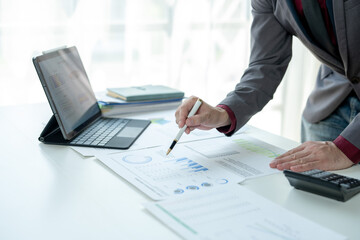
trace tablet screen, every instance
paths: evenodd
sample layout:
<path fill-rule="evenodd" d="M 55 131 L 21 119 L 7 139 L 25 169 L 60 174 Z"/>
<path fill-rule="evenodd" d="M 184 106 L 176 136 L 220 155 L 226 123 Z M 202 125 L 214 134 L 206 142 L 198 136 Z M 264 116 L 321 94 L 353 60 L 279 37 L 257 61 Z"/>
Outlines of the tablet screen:
<path fill-rule="evenodd" d="M 43 85 L 49 101 L 51 101 L 53 110 L 65 139 L 70 139 L 78 133 L 84 126 L 90 120 L 97 116 L 101 115 L 97 102 L 79 55 L 75 47 L 72 47 L 45 54 L 34 59 L 38 62 L 35 65 L 41 72 Z"/>

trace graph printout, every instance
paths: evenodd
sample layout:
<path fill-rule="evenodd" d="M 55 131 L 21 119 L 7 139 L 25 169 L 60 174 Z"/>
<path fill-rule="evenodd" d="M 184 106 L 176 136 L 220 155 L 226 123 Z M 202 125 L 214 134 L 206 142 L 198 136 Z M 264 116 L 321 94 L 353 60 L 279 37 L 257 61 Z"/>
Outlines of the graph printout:
<path fill-rule="evenodd" d="M 215 161 L 217 164 L 230 172 L 234 173 L 247 179 L 267 175 L 278 172 L 278 170 L 270 168 L 269 163 L 276 157 L 285 152 L 284 150 L 244 134 L 238 134 L 240 135 L 235 135 L 230 138 L 226 137 L 222 138 L 214 138 L 202 141 L 194 141 L 185 144 L 186 146 L 199 154 L 205 157 L 211 161 Z"/>
<path fill-rule="evenodd" d="M 166 157 L 166 147 L 160 147 L 145 149 L 123 153 L 119 153 L 97 156 L 101 161 L 113 170 L 138 188 L 154 200 L 160 200 L 175 195 L 183 195 L 189 192 L 199 191 L 232 183 L 236 183 L 244 180 L 244 178 L 228 171 L 221 167 L 214 161 L 208 161 L 208 159 L 179 144 L 176 148 L 176 151 L 173 151 Z"/>
<path fill-rule="evenodd" d="M 172 229 L 185 239 L 218 239 L 235 240 L 239 239 L 246 240 L 260 239 L 273 240 L 303 240 L 314 239 L 321 240 L 329 239 L 336 240 L 345 239 L 347 238 L 329 229 L 323 227 L 283 208 L 239 185 L 228 185 L 228 186 L 192 195 L 183 196 L 176 198 L 172 198 L 158 202 L 145 204 L 145 207 L 155 216 L 166 225 Z"/>
<path fill-rule="evenodd" d="M 170 154 L 166 156 L 167 146 L 156 147 L 133 151 L 97 155 L 97 158 L 118 174 L 134 185 L 154 200 L 158 200 L 167 198 L 171 196 L 182 195 L 193 192 L 220 187 L 234 183 L 239 183 L 245 179 L 260 176 L 271 174 L 279 171 L 269 167 L 270 161 L 284 151 L 280 149 L 256 139 L 240 134 L 233 138 L 223 137 L 177 144 Z"/>

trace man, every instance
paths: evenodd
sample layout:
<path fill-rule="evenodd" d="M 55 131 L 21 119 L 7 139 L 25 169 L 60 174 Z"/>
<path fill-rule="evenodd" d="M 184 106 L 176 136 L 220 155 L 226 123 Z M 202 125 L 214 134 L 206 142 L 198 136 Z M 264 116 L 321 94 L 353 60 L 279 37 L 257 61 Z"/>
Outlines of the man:
<path fill-rule="evenodd" d="M 315 88 L 309 97 L 306 107 L 303 113 L 302 136 L 302 141 L 308 141 L 278 157 L 271 162 L 269 166 L 280 170 L 287 169 L 295 171 L 304 171 L 316 168 L 324 170 L 333 170 L 347 168 L 360 161 L 360 41 L 360 0 L 252 0 L 253 23 L 251 29 L 252 40 L 250 62 L 240 82 L 236 86 L 218 106 L 213 107 L 204 102 L 194 117 L 185 119 L 197 98 L 192 97 L 183 103 L 176 112 L 176 121 L 180 128 L 186 123 L 188 127 L 186 133 L 196 128 L 205 130 L 215 128 L 229 136 L 241 128 L 252 116 L 263 108 L 273 96 L 285 73 L 292 54 L 292 37 L 296 36 L 322 63 L 317 78 Z"/>

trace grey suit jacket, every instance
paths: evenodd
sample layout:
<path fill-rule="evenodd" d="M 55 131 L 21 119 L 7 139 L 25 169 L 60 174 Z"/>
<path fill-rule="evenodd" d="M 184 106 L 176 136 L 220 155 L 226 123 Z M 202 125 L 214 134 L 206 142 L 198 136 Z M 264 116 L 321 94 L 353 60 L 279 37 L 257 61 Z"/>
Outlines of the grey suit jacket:
<path fill-rule="evenodd" d="M 251 53 L 249 65 L 242 77 L 240 82 L 236 86 L 234 91 L 230 92 L 224 100 L 220 103 L 229 106 L 236 116 L 237 122 L 236 131 L 242 127 L 252 116 L 263 108 L 272 98 L 284 75 L 292 55 L 292 37 L 296 36 L 322 63 L 316 81 L 316 86 L 309 98 L 303 116 L 310 122 L 317 122 L 325 118 L 335 110 L 353 89 L 360 99 L 360 0 L 333 0 L 334 18 L 337 40 L 341 59 L 337 59 L 319 47 L 311 40 L 300 22 L 293 4 L 292 0 L 252 0 L 253 22 L 251 28 Z M 360 114 L 355 118 L 341 134 L 344 138 L 360 149 Z"/>

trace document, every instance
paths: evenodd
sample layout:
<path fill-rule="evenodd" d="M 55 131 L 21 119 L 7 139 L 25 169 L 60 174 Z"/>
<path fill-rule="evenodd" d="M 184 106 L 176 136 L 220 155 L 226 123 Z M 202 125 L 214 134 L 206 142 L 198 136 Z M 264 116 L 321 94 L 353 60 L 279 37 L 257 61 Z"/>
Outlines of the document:
<path fill-rule="evenodd" d="M 86 157 L 93 156 L 100 154 L 106 154 L 118 152 L 122 152 L 131 150 L 135 150 L 165 145 L 170 145 L 174 137 L 178 133 L 179 129 L 175 122 L 174 118 L 169 117 L 163 118 L 149 113 L 147 114 L 140 115 L 142 119 L 147 119 L 151 120 L 151 124 L 148 127 L 140 136 L 132 146 L 127 150 L 105 149 L 96 148 L 80 147 L 72 147 L 75 151 Z M 182 143 L 187 142 L 204 139 L 212 138 L 223 137 L 224 135 L 215 129 L 207 131 L 199 130 L 195 130 L 190 133 L 192 134 L 183 134 L 180 142 Z M 243 133 L 250 128 L 246 125 L 236 133 L 238 134 Z M 175 115 L 171 111 L 171 116 Z"/>
<path fill-rule="evenodd" d="M 280 171 L 269 167 L 270 162 L 275 156 L 284 151 L 280 149 L 244 134 L 240 134 L 232 138 L 224 137 L 188 142 L 177 145 L 170 154 L 166 156 L 168 145 L 157 147 L 125 152 L 119 152 L 107 154 L 103 154 L 99 153 L 96 157 L 115 172 L 138 188 L 154 200 L 158 200 L 177 195 L 184 195 L 196 191 L 200 191 L 211 188 L 215 188 L 234 183 L 238 183 L 248 178 L 257 177 L 275 173 Z"/>
<path fill-rule="evenodd" d="M 175 150 L 166 156 L 167 147 L 163 146 L 135 151 L 109 154 L 105 155 L 97 155 L 96 157 L 102 162 L 122 177 L 131 183 L 154 200 L 161 200 L 176 195 L 183 195 L 190 192 L 199 191 L 209 188 L 215 188 L 227 184 L 240 182 L 245 179 L 223 168 L 213 161 L 208 161 L 208 159 L 197 154 L 183 145 L 178 145 Z"/>
<path fill-rule="evenodd" d="M 220 166 L 227 170 L 247 179 L 272 174 L 280 171 L 269 167 L 269 163 L 276 157 L 285 152 L 284 150 L 244 134 L 240 134 L 229 137 L 208 139 L 201 141 L 191 142 L 184 144 L 189 148 L 201 155 L 215 162 Z"/>
<path fill-rule="evenodd" d="M 214 189 L 195 194 L 170 199 L 158 202 L 145 204 L 146 209 L 167 226 L 186 239 L 219 239 L 236 240 L 240 239 L 247 240 L 259 239 L 274 240 L 288 240 L 329 239 L 336 240 L 345 239 L 347 238 L 329 229 L 323 227 L 283 208 L 239 185 L 229 185 L 225 187 Z"/>

